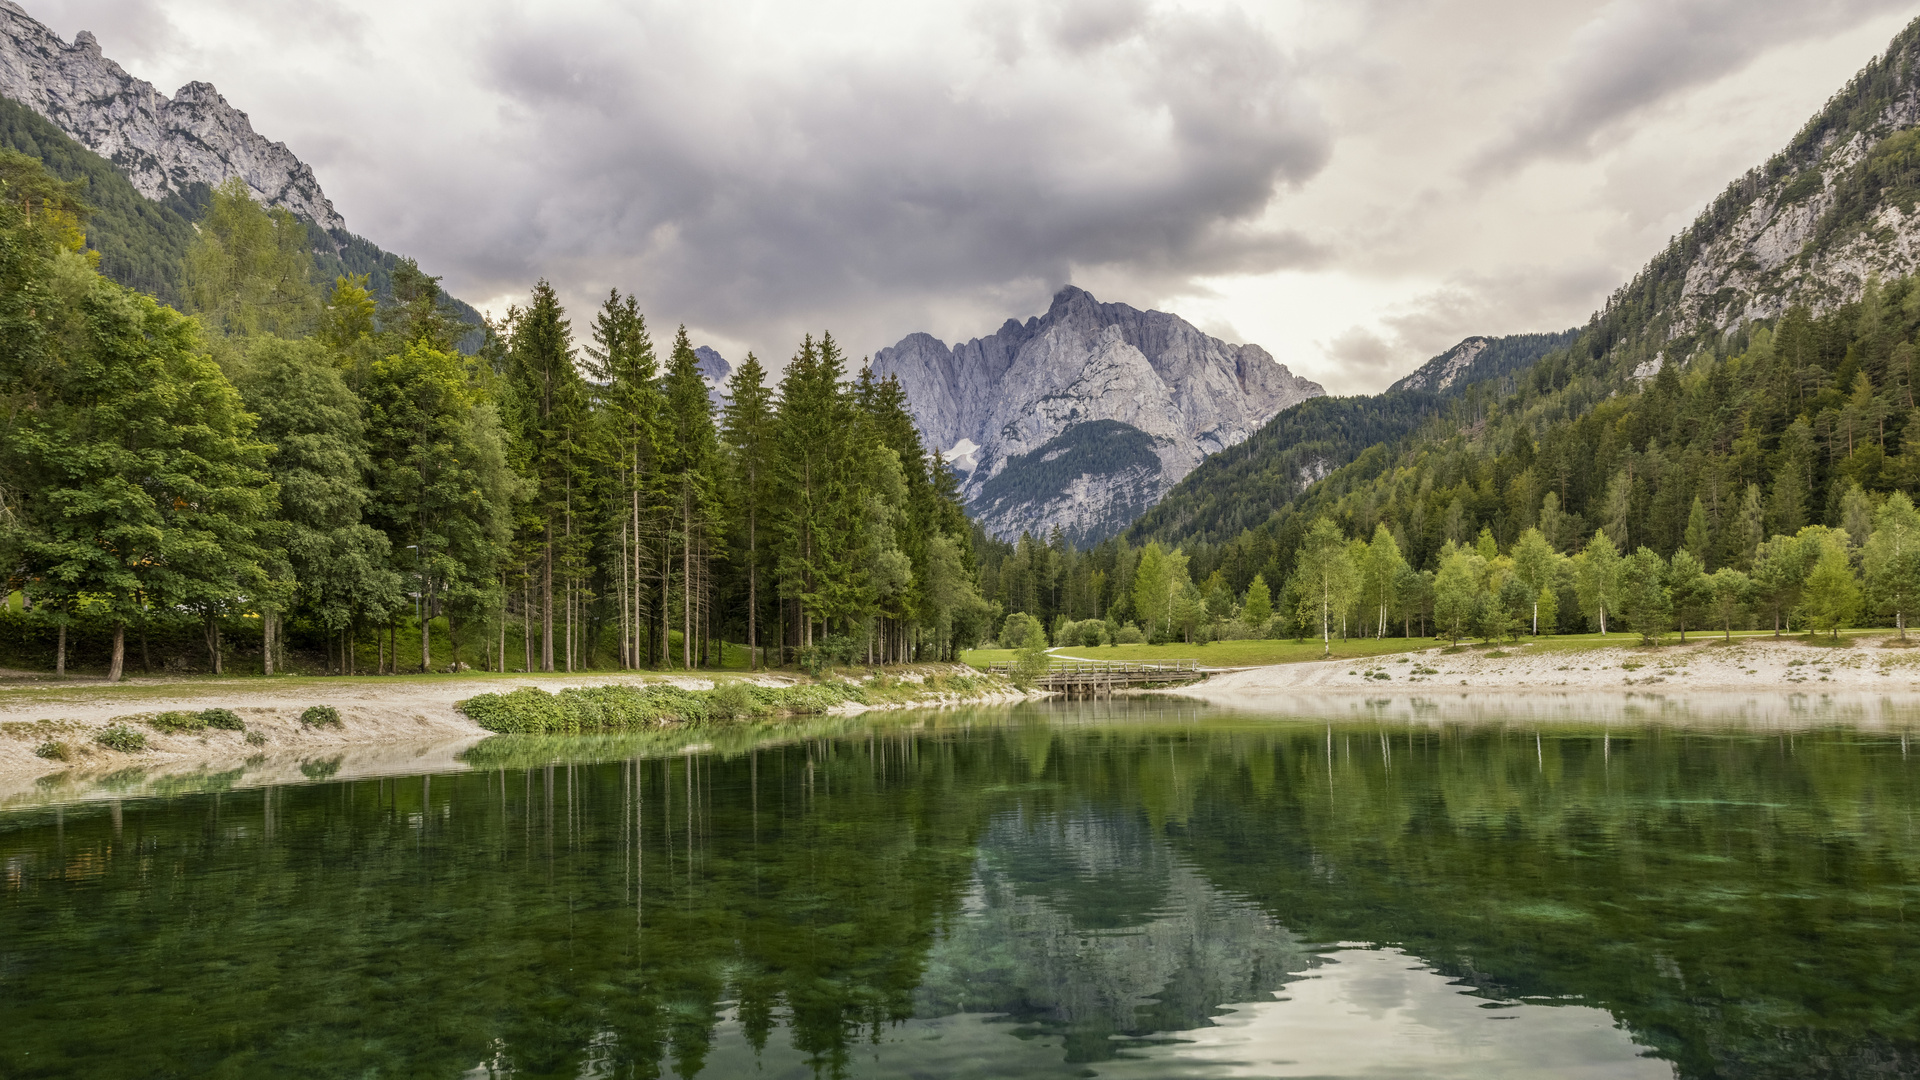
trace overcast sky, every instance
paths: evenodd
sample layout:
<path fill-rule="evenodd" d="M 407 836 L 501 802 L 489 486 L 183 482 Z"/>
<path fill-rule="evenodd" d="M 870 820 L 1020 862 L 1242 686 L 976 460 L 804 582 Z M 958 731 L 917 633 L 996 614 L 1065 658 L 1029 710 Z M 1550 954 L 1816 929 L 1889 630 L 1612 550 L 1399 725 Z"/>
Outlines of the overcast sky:
<path fill-rule="evenodd" d="M 574 306 L 577 328 L 610 286 L 637 293 L 660 339 L 680 322 L 735 361 L 749 348 L 779 363 L 807 330 L 829 329 L 858 357 L 920 329 L 954 342 L 1043 311 L 1053 290 L 1070 281 L 1105 299 L 1175 311 L 1232 342 L 1252 341 L 1334 392 L 1373 392 L 1467 334 L 1559 329 L 1580 322 L 1734 176 L 1765 159 L 1917 13 L 1920 3 L 1879 0 L 1332 0 L 1290 3 L 1013 0 L 845 2 L 523 3 L 495 0 L 21 0 L 61 35 L 92 29 L 109 57 L 165 90 L 202 78 L 312 166 L 349 227 L 390 250 L 413 255 L 457 296 L 498 312 L 547 276 Z"/>

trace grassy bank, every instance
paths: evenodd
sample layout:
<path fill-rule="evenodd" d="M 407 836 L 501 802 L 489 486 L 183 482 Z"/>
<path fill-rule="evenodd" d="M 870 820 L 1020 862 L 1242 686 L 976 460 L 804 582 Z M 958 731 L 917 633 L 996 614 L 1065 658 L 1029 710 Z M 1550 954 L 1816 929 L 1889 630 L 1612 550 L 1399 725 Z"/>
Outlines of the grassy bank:
<path fill-rule="evenodd" d="M 1334 639 L 1329 655 L 1321 642 L 1265 639 L 1222 641 L 1199 644 L 1124 645 L 1091 647 L 1065 646 L 1052 650 L 1053 657 L 1108 661 L 1161 661 L 1193 659 L 1208 667 L 1246 667 L 1331 660 L 1354 660 L 1455 646 L 1444 639 L 1420 638 L 1358 638 L 1347 640 Z M 1637 646 L 1639 639 L 1633 634 L 1615 632 L 1607 634 L 1558 635 L 1520 638 L 1511 642 L 1459 642 L 1459 649 L 1531 648 L 1536 650 L 1579 651 Z M 989 663 L 1010 661 L 1016 658 L 1015 650 L 980 649 L 963 652 L 962 662 L 984 670 Z M 1883 638 L 1890 632 L 1883 627 L 1840 632 L 1839 641 L 1843 644 L 1863 636 Z M 1778 639 L 1822 648 L 1834 644 L 1826 637 L 1812 638 L 1798 634 Z M 1775 639 L 1771 630 L 1734 631 L 1732 641 Z M 1721 633 L 1688 631 L 1687 644 L 1722 639 Z M 1663 636 L 1662 645 L 1681 644 L 1678 634 Z M 1920 631 L 1912 636 L 1920 646 Z"/>
<path fill-rule="evenodd" d="M 818 715 L 846 702 L 870 706 L 964 699 L 1006 688 L 991 677 L 936 672 L 914 680 L 896 678 L 883 672 L 861 681 L 834 679 L 789 686 L 770 686 L 739 679 L 720 682 L 710 690 L 688 689 L 665 684 L 576 687 L 553 693 L 531 686 L 504 693 L 485 693 L 458 703 L 457 710 L 486 730 L 504 734 L 578 734 L 780 716 Z"/>

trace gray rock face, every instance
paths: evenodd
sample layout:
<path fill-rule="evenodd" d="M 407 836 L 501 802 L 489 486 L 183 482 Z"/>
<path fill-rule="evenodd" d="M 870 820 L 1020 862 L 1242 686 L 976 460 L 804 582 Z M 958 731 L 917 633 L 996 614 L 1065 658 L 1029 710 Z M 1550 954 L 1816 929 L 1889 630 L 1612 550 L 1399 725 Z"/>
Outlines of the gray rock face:
<path fill-rule="evenodd" d="M 82 31 L 70 46 L 10 0 L 0 0 L 0 94 L 20 102 L 123 171 L 142 194 L 154 199 L 187 194 L 196 182 L 215 186 L 235 176 L 242 178 L 260 202 L 285 208 L 330 230 L 345 227 L 314 175 L 284 144 L 269 141 L 254 131 L 246 114 L 231 107 L 213 86 L 203 82 L 188 82 L 171 99 L 104 56 L 92 33 Z"/>
<path fill-rule="evenodd" d="M 696 366 L 707 386 L 709 399 L 716 411 L 723 407 L 726 399 L 726 382 L 732 375 L 732 366 L 723 356 L 710 346 L 703 345 L 693 349 L 697 362 Z"/>
<path fill-rule="evenodd" d="M 1113 535 L 1209 455 L 1244 440 L 1281 409 L 1325 392 L 1319 385 L 1293 375 L 1257 345 L 1231 345 L 1205 334 L 1176 315 L 1101 302 L 1071 285 L 1057 293 L 1047 314 L 1020 323 L 1009 319 L 994 335 L 950 347 L 926 334 L 915 334 L 874 355 L 874 375 L 898 377 L 928 444 L 945 452 L 966 442 L 978 448 L 962 492 L 990 532 L 1008 539 L 1028 530 L 1044 536 L 1057 526 L 1082 543 Z M 1108 420 L 1145 436 L 1123 443 L 1128 452 L 1108 454 L 1074 443 L 1075 427 Z M 1042 468 L 1071 454 L 1084 461 L 1077 471 Z M 1149 445 L 1154 465 L 1140 458 Z"/>

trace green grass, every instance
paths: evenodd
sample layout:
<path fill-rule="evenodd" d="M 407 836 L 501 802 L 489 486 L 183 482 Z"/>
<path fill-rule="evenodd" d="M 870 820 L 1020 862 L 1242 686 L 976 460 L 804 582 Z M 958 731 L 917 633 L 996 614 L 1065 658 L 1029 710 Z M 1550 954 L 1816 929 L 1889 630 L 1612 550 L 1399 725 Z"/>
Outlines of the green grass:
<path fill-rule="evenodd" d="M 1261 640 L 1220 641 L 1197 645 L 1171 644 L 1086 647 L 1068 646 L 1053 650 L 1053 657 L 1119 661 L 1162 661 L 1191 658 L 1208 667 L 1256 666 L 1317 661 L 1327 657 L 1321 641 Z M 1638 636 L 1616 631 L 1603 636 L 1597 633 L 1519 638 L 1512 642 L 1487 643 L 1463 639 L 1459 647 L 1464 650 L 1542 651 L 1573 652 L 1605 648 L 1640 648 Z M 1333 640 L 1330 659 L 1357 659 L 1451 646 L 1445 639 L 1391 637 L 1383 639 Z M 962 652 L 962 661 L 978 668 L 1015 659 L 1014 649 L 979 649 Z M 1869 628 L 1842 632 L 1840 640 L 1843 647 L 1851 638 L 1887 636 L 1888 628 Z M 1689 630 L 1687 645 L 1721 641 L 1720 633 Z M 1734 631 L 1733 641 L 1772 639 L 1772 630 Z M 1781 636 L 1780 642 L 1829 647 L 1828 639 L 1810 640 L 1805 635 Z M 1672 632 L 1663 638 L 1664 646 L 1679 645 L 1678 635 Z"/>

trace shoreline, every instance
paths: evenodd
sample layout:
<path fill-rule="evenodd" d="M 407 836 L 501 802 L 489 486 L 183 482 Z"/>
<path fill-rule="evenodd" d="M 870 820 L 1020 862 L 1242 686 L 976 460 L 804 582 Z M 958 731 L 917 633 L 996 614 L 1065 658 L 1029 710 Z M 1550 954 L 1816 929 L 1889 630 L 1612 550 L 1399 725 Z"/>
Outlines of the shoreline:
<path fill-rule="evenodd" d="M 1886 647 L 1889 637 L 1852 639 L 1838 647 L 1789 638 L 1697 639 L 1684 645 L 1556 647 L 1552 639 L 1495 647 L 1433 647 L 1357 660 L 1315 661 L 1215 670 L 1193 685 L 1124 692 L 1126 696 L 1176 697 L 1232 711 L 1331 721 L 1561 723 L 1651 721 L 1673 724 L 1799 726 L 1818 716 L 1873 727 L 1920 725 L 1920 647 Z M 606 685 L 664 685 L 704 691 L 717 684 L 711 676 L 596 673 L 489 678 L 379 677 L 269 681 L 252 678 L 0 684 L 0 808 L 124 789 L 131 795 L 159 793 L 173 780 L 213 784 L 245 774 L 244 785 L 308 782 L 333 776 L 374 777 L 453 769 L 473 746 L 498 735 L 459 713 L 456 703 L 480 694 L 532 686 L 547 691 Z M 784 716 L 756 722 L 801 724 L 877 711 L 1009 705 L 1058 695 L 1005 688 L 972 694 L 928 694 L 922 699 L 838 704 L 822 716 Z M 229 707 L 265 742 L 250 745 L 239 731 L 160 732 L 138 721 L 145 713 Z M 125 718 L 147 737 L 149 750 L 126 754 L 96 745 L 91 737 L 110 721 Z M 330 705 L 342 715 L 340 727 L 308 727 L 298 717 L 311 705 Z M 39 758 L 33 748 L 50 739 L 67 743 L 75 755 L 66 761 Z M 764 685 L 794 685 L 806 681 L 773 673 L 738 674 Z M 697 730 L 669 724 L 608 735 Z M 902 682 L 919 682 L 920 674 L 895 674 Z"/>
<path fill-rule="evenodd" d="M 1211 701 L 1242 703 L 1302 693 L 1446 693 L 1464 688 L 1473 693 L 1609 693 L 1659 690 L 1663 693 L 1699 691 L 1797 693 L 1821 691 L 1920 693 L 1920 635 L 1911 636 L 1909 647 L 1887 646 L 1885 638 L 1844 638 L 1838 646 L 1792 638 L 1700 639 L 1648 648 L 1630 644 L 1565 648 L 1543 639 L 1493 647 L 1435 647 L 1360 659 L 1328 660 L 1216 670 L 1203 682 L 1161 692 Z"/>
<path fill-rule="evenodd" d="M 312 780 L 317 773 L 376 777 L 451 766 L 459 754 L 500 733 L 485 728 L 456 709 L 459 702 L 481 694 L 532 687 L 551 693 L 570 688 L 613 685 L 670 686 L 690 691 L 710 690 L 721 680 L 699 674 L 652 676 L 624 672 L 496 678 L 374 677 L 339 679 L 298 678 L 282 682 L 247 677 L 176 680 L 0 683 L 0 808 L 36 791 L 148 772 L 215 776 L 245 768 L 249 784 Z M 837 704 L 824 715 L 843 718 L 870 711 L 1008 704 L 1036 696 L 1014 690 L 992 689 L 972 694 L 927 692 L 919 700 Z M 210 708 L 232 709 L 246 725 L 247 732 L 212 729 L 166 734 L 142 722 L 144 716 L 167 711 L 198 711 Z M 127 754 L 95 744 L 93 736 L 114 721 L 123 721 L 146 737 L 147 750 Z M 331 706 L 340 714 L 340 726 L 308 726 L 300 721 L 301 712 L 313 705 Z M 789 687 L 808 681 L 776 673 L 741 673 L 735 679 Z M 73 756 L 66 760 L 39 758 L 34 748 L 50 741 L 64 742 Z M 888 675 L 905 683 L 920 683 L 926 670 Z M 637 731 L 677 730 L 670 724 L 633 729 Z M 801 721 L 811 717 L 797 714 L 765 719 Z M 255 733 L 265 741 L 249 744 L 247 737 Z"/>

